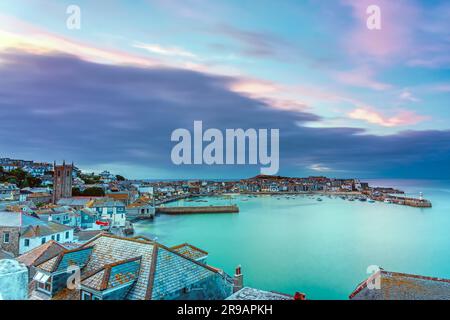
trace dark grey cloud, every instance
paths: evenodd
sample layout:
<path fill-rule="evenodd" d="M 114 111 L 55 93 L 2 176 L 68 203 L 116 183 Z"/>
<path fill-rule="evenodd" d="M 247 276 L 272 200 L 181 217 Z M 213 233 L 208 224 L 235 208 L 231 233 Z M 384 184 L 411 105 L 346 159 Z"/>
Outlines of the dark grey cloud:
<path fill-rule="evenodd" d="M 412 131 L 386 136 L 367 135 L 362 129 L 346 128 L 323 129 L 304 127 L 303 123 L 321 120 L 315 114 L 280 110 L 271 107 L 264 102 L 235 93 L 228 89 L 233 78 L 207 75 L 199 72 L 165 68 L 141 68 L 95 64 L 68 55 L 32 55 L 16 52 L 1 55 L 0 71 L 0 156 L 18 156 L 48 161 L 65 159 L 86 167 L 95 167 L 101 164 L 116 164 L 128 169 L 123 174 L 139 176 L 139 168 L 151 168 L 157 177 L 198 176 L 236 177 L 257 174 L 260 166 L 184 166 L 178 167 L 171 164 L 170 153 L 173 144 L 170 140 L 170 133 L 177 128 L 192 128 L 194 120 L 202 120 L 206 128 L 280 128 L 281 174 L 301 175 L 309 172 L 305 169 L 314 163 L 337 170 L 324 174 L 408 177 L 450 177 L 450 170 L 447 166 L 450 159 L 450 131 Z"/>

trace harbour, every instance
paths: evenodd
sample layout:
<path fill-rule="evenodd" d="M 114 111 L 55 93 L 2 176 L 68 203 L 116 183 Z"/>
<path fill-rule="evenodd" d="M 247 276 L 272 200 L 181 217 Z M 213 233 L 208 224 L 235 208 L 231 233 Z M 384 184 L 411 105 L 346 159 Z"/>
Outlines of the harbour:
<path fill-rule="evenodd" d="M 449 278 L 450 258 L 446 249 L 450 246 L 448 231 L 450 224 L 449 182 L 419 181 L 383 181 L 380 185 L 394 185 L 405 191 L 405 197 L 418 198 L 422 191 L 433 204 L 433 208 L 420 208 L 379 201 L 372 202 L 346 199 L 325 194 L 281 195 L 234 195 L 230 198 L 222 196 L 188 199 L 167 203 L 166 206 L 229 205 L 234 202 L 239 208 L 239 214 L 158 215 L 154 221 L 144 221 L 135 224 L 135 234 L 155 239 L 167 245 L 179 243 L 182 239 L 211 252 L 209 259 L 212 265 L 220 265 L 228 272 L 233 272 L 236 263 L 241 264 L 248 285 L 283 292 L 291 292 L 299 287 L 308 292 L 311 299 L 346 299 L 356 285 L 367 277 L 367 266 L 377 265 L 390 270 L 398 270 L 417 274 L 436 275 Z M 316 201 L 319 196 L 323 201 Z"/>

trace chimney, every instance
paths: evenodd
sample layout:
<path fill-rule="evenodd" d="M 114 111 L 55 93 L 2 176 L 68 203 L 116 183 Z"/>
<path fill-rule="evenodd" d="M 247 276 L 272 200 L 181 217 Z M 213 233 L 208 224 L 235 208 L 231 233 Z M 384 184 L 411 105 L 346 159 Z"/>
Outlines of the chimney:
<path fill-rule="evenodd" d="M 233 293 L 238 291 L 243 288 L 243 276 L 241 271 L 241 267 L 239 264 L 236 268 L 235 272 L 234 279 Z"/>
<path fill-rule="evenodd" d="M 294 295 L 294 300 L 306 300 L 306 295 L 304 293 L 296 292 Z"/>

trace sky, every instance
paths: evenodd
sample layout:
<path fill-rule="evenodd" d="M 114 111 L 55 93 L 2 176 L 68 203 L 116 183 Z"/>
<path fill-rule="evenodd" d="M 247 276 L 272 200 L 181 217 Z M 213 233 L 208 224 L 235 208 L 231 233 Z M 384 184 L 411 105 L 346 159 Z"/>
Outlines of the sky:
<path fill-rule="evenodd" d="M 40 161 L 72 161 L 84 171 L 109 171 L 132 178 L 240 178 L 259 174 L 261 165 L 173 165 L 170 155 L 174 144 L 170 139 L 172 131 L 180 127 L 192 130 L 194 120 L 202 120 L 204 128 L 280 129 L 280 175 L 300 176 L 321 175 L 338 177 L 450 179 L 450 2 L 442 0 L 369 0 L 240 1 L 174 0 L 99 1 L 1 0 L 0 8 L 0 157 L 22 158 Z M 368 5 L 377 5 L 380 9 L 381 29 L 371 30 L 367 27 Z M 76 5 L 80 10 L 80 29 L 72 29 L 67 26 L 69 5 Z"/>

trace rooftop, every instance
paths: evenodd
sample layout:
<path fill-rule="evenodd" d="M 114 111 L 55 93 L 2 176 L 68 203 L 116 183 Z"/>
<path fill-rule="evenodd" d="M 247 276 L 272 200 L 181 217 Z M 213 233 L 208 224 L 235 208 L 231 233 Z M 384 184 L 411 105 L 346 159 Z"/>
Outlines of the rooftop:
<path fill-rule="evenodd" d="M 402 273 L 386 271 L 382 269 L 380 271 L 359 285 L 348 298 L 355 300 L 450 300 L 450 279 L 446 279 Z M 367 283 L 374 279 L 375 277 L 379 277 L 380 281 L 380 288 L 369 289 Z"/>
<path fill-rule="evenodd" d="M 23 263 L 27 266 L 34 266 L 39 264 L 53 256 L 60 253 L 66 249 L 64 246 L 53 240 L 51 240 L 40 246 L 35 248 L 28 252 L 15 259 L 22 263 Z"/>
<path fill-rule="evenodd" d="M 65 267 L 64 261 L 75 263 L 82 267 L 82 283 L 91 288 L 100 288 L 107 289 L 121 283 L 132 283 L 131 288 L 126 293 L 125 299 L 134 300 L 163 299 L 166 295 L 177 292 L 188 286 L 208 277 L 219 274 L 216 269 L 211 268 L 160 244 L 153 241 L 123 238 L 107 234 L 100 234 L 77 249 L 65 251 L 51 258 L 36 267 L 41 270 L 47 272 L 53 272 Z M 137 261 L 139 261 L 139 271 L 137 271 Z M 135 263 L 128 262 L 135 261 Z"/>
<path fill-rule="evenodd" d="M 226 300 L 294 300 L 294 297 L 292 296 L 280 293 L 266 291 L 252 288 L 248 287 L 243 288 L 227 298 Z"/>
<path fill-rule="evenodd" d="M 177 252 L 194 260 L 197 260 L 202 259 L 208 256 L 208 252 L 207 252 L 192 245 L 187 243 L 186 243 L 171 247 L 171 249 Z"/>

